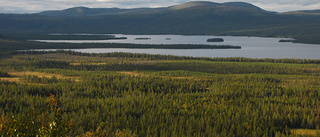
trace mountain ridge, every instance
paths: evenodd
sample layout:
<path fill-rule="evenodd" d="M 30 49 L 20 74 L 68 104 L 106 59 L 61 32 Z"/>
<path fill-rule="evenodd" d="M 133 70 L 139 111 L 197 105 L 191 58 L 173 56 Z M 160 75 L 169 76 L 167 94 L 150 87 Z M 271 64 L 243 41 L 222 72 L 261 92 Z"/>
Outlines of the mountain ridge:
<path fill-rule="evenodd" d="M 238 11 L 247 10 L 255 10 L 259 12 L 264 11 L 262 12 L 266 12 L 266 11 L 260 8 L 249 3 L 241 2 L 233 2 L 219 3 L 204 1 L 194 1 L 181 4 L 180 4 L 167 7 L 155 8 L 135 8 L 131 9 L 109 8 L 95 8 L 81 7 L 83 6 L 78 7 L 74 7 L 62 10 L 46 11 L 41 12 L 39 13 L 35 13 L 35 15 L 52 16 L 61 17 L 82 16 L 89 16 L 104 15 L 108 15 L 129 14 L 142 14 L 149 13 L 166 12 L 174 10 L 196 9 L 208 8 L 222 10 L 227 11 L 226 9 Z"/>
<path fill-rule="evenodd" d="M 320 15 L 320 9 L 316 10 L 305 10 L 293 11 L 282 13 L 283 14 L 292 14 L 307 15 Z"/>
<path fill-rule="evenodd" d="M 272 37 L 289 37 L 298 39 L 305 43 L 320 43 L 319 39 L 320 35 L 320 15 L 316 14 L 285 14 L 267 11 L 248 3 L 236 2 L 223 3 L 203 2 L 191 2 L 173 6 L 158 8 L 138 8 L 134 9 L 104 8 L 95 9 L 83 7 L 77 7 L 59 11 L 48 11 L 35 14 L 0 14 L 0 33 L 24 33 L 28 34 L 33 33 L 37 34 L 42 33 L 46 34 L 53 33 L 82 33 L 137 34 L 166 34 L 189 35 L 218 35 L 249 36 Z"/>

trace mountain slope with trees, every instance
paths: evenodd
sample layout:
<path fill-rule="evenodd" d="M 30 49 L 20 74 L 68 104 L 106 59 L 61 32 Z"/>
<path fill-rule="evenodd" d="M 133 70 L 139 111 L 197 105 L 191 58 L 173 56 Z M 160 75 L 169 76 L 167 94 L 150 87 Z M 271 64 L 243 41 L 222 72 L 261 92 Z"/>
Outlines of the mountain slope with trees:
<path fill-rule="evenodd" d="M 48 11 L 35 14 L 0 14 L 0 33 L 23 33 L 27 34 L 34 33 L 110 33 L 137 34 L 167 34 L 198 35 L 240 35 L 251 36 L 274 37 L 291 37 L 299 40 L 296 42 L 315 43 L 320 43 L 319 39 L 320 23 L 320 15 L 316 14 L 285 14 L 266 11 L 249 3 L 235 2 L 224 3 L 202 2 L 191 2 L 164 8 L 117 9 L 115 8 L 107 9 L 93 9 L 82 7 L 78 7 L 60 11 Z"/>

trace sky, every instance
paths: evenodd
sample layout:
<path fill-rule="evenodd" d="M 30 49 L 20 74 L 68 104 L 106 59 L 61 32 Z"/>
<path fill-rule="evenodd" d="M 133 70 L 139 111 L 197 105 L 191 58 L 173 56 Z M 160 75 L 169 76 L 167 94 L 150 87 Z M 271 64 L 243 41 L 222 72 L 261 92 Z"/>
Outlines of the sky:
<path fill-rule="evenodd" d="M 124 9 L 130 8 L 134 8 L 149 7 L 153 8 L 160 7 L 166 7 L 192 1 L 198 1 L 196 0 L 0 0 L 0 13 L 33 13 L 50 10 L 61 10 L 69 8 L 74 7 L 82 6 L 92 8 L 126 8 Z M 239 1 L 243 2 L 247 2 L 257 6 L 265 10 L 271 11 L 282 12 L 301 10 L 309 10 L 320 9 L 320 0 L 201 0 L 204 1 L 208 1 L 220 3 L 229 2 Z"/>

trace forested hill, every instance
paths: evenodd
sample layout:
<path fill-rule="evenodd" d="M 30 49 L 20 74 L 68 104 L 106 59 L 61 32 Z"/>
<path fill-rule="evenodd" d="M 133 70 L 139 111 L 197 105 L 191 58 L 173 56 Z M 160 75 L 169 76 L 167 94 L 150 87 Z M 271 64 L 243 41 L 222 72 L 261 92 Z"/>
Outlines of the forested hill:
<path fill-rule="evenodd" d="M 197 10 L 205 8 L 210 9 L 221 14 L 227 13 L 232 11 L 241 12 L 245 12 L 253 14 L 264 12 L 267 12 L 249 3 L 239 2 L 218 3 L 201 1 L 197 1 L 195 2 L 190 2 L 173 6 L 161 8 L 140 8 L 130 9 L 108 8 L 98 8 L 76 7 L 63 10 L 51 11 L 46 11 L 38 13 L 36 13 L 36 15 L 40 15 L 56 17 L 62 17 L 83 16 L 105 15 L 106 15 L 133 14 L 148 14 L 155 13 L 168 12 L 178 10 Z"/>
<path fill-rule="evenodd" d="M 112 33 L 135 34 L 182 34 L 186 35 L 190 34 L 203 35 L 238 35 L 253 36 L 276 37 L 289 37 L 298 38 L 298 42 L 313 43 L 320 43 L 319 39 L 320 35 L 320 14 L 286 14 L 267 11 L 248 3 L 238 2 L 219 3 L 207 2 L 201 2 L 192 2 L 161 8 L 143 8 L 131 9 L 103 8 L 97 9 L 82 7 L 77 7 L 59 11 L 49 11 L 33 14 L 0 14 L 0 33 L 91 33 Z M 308 13 L 306 10 L 302 12 Z"/>
<path fill-rule="evenodd" d="M 304 14 L 315 15 L 320 15 L 320 9 L 318 10 L 307 10 L 295 11 L 283 13 L 286 14 L 302 14 L 306 15 Z"/>

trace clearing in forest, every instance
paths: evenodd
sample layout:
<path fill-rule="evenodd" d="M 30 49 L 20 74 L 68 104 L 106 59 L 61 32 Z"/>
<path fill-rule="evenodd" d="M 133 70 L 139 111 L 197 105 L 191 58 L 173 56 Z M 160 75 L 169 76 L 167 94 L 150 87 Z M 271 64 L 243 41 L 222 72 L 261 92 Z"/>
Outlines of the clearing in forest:
<path fill-rule="evenodd" d="M 22 82 L 21 77 L 26 76 L 36 76 L 41 78 L 42 77 L 50 78 L 55 77 L 59 79 L 74 79 L 75 81 L 79 81 L 80 77 L 75 77 L 65 76 L 58 74 L 52 74 L 41 72 L 24 71 L 11 71 L 7 73 L 12 77 L 0 77 L 0 80 L 3 80 L 12 82 L 16 82 L 23 83 L 23 80 Z"/>
<path fill-rule="evenodd" d="M 291 132 L 293 135 L 302 136 L 310 136 L 319 137 L 320 135 L 320 130 L 305 129 L 292 129 Z"/>

